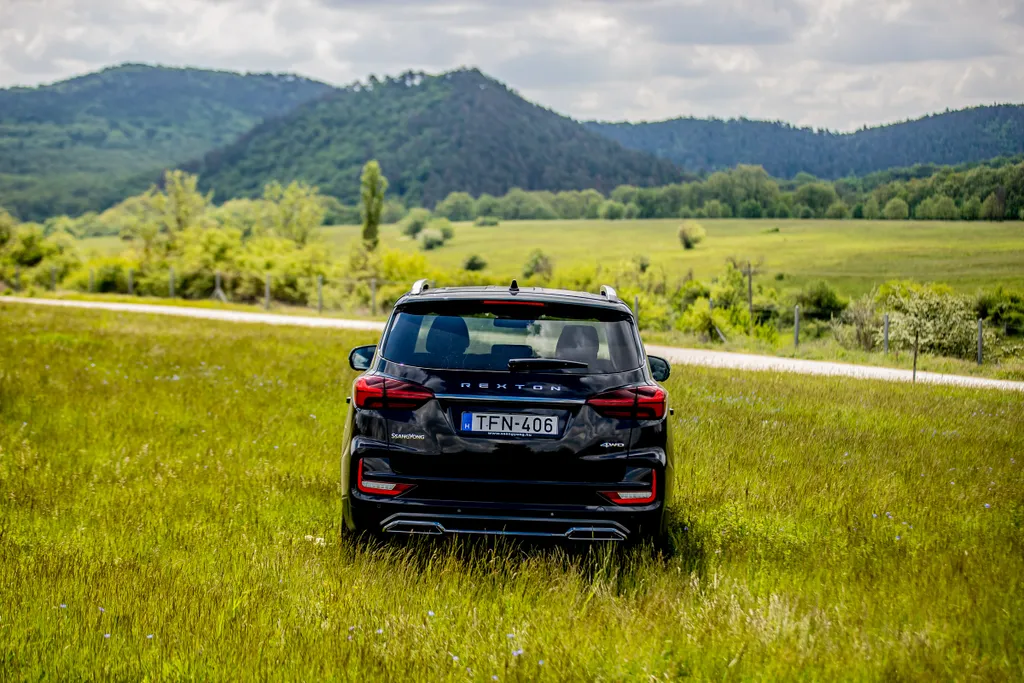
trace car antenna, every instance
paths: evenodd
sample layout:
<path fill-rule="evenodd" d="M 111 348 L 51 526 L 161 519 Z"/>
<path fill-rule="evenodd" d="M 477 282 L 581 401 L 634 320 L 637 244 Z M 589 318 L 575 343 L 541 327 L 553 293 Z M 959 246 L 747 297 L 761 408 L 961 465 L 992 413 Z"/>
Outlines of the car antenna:
<path fill-rule="evenodd" d="M 511 293 L 518 293 L 519 291 L 519 287 L 516 279 L 513 279 L 510 285 L 509 290 Z"/>

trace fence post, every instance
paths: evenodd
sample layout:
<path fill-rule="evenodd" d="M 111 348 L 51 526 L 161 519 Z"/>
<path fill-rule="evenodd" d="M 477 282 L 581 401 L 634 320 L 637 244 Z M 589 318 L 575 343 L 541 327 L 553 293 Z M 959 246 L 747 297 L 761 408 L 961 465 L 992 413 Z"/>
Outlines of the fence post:
<path fill-rule="evenodd" d="M 634 298 L 633 308 L 634 316 L 637 320 L 638 328 L 640 323 L 638 322 L 639 316 L 639 299 L 638 295 L 635 295 Z"/>
<path fill-rule="evenodd" d="M 318 274 L 317 279 L 317 287 L 318 309 L 318 313 L 322 315 L 323 307 L 323 294 L 322 290 L 323 280 L 323 276 Z"/>
<path fill-rule="evenodd" d="M 88 292 L 91 293 L 94 291 L 94 270 L 90 268 L 89 273 L 89 279 Z"/>
<path fill-rule="evenodd" d="M 754 322 L 752 296 L 752 264 L 748 261 L 746 274 L 748 282 L 748 311 L 750 320 L 748 333 L 752 333 Z"/>
<path fill-rule="evenodd" d="M 794 346 L 796 349 L 799 345 L 799 337 L 800 315 L 800 307 L 798 303 L 795 307 L 794 316 L 794 320 L 795 324 L 794 329 Z"/>
<path fill-rule="evenodd" d="M 978 322 L 977 356 L 977 362 L 979 366 L 983 364 L 983 321 L 980 317 L 977 322 Z"/>
<path fill-rule="evenodd" d="M 175 295 L 175 277 L 173 268 L 169 268 L 169 297 L 174 299 Z"/>
<path fill-rule="evenodd" d="M 267 272 L 265 280 L 265 302 L 264 306 L 265 310 L 270 310 L 271 284 L 271 274 Z"/>
<path fill-rule="evenodd" d="M 913 360 L 913 375 L 912 379 L 914 383 L 916 383 L 917 361 L 918 356 L 919 336 L 919 331 L 915 331 L 914 351 Z"/>
<path fill-rule="evenodd" d="M 371 292 L 371 314 L 376 316 L 377 308 L 377 282 L 376 278 L 371 278 L 370 284 Z"/>
<path fill-rule="evenodd" d="M 128 273 L 127 283 L 128 287 L 128 295 L 134 295 L 134 269 L 129 268 Z"/>
<path fill-rule="evenodd" d="M 21 293 L 21 285 L 20 266 L 15 266 L 15 274 L 14 287 L 17 292 Z"/>
<path fill-rule="evenodd" d="M 51 265 L 50 273 L 51 291 L 56 291 L 56 267 Z"/>
<path fill-rule="evenodd" d="M 887 311 L 884 315 L 883 340 L 884 353 L 888 355 L 889 349 L 889 315 Z"/>
<path fill-rule="evenodd" d="M 222 276 L 220 271 L 215 271 L 215 289 L 212 295 L 213 298 L 223 303 L 227 303 L 227 298 L 222 287 Z"/>

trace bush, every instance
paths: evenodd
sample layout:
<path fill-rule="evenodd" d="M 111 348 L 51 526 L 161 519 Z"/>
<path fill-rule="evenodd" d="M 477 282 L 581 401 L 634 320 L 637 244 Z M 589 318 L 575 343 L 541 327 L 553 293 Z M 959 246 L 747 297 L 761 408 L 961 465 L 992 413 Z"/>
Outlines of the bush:
<path fill-rule="evenodd" d="M 881 305 L 890 311 L 890 345 L 896 348 L 913 349 L 916 336 L 919 340 L 919 349 L 923 352 L 969 359 L 975 357 L 977 340 L 977 322 L 974 301 L 969 297 L 951 293 L 944 288 L 933 287 L 904 283 L 888 283 L 881 288 L 879 296 Z M 984 345 L 989 348 L 994 348 L 996 339 L 995 330 L 985 329 Z"/>
<path fill-rule="evenodd" d="M 695 217 L 695 211 L 688 206 L 685 205 L 680 208 L 679 217 L 683 219 L 691 219 Z"/>
<path fill-rule="evenodd" d="M 678 237 L 683 247 L 687 250 L 695 248 L 706 236 L 706 230 L 698 223 L 694 221 L 685 221 L 679 226 L 678 233 Z"/>
<path fill-rule="evenodd" d="M 788 205 L 781 203 L 775 205 L 774 216 L 777 218 L 789 218 L 792 216 L 792 212 Z"/>
<path fill-rule="evenodd" d="M 443 246 L 445 240 L 444 236 L 440 230 L 432 228 L 427 228 L 420 231 L 419 238 L 421 248 L 428 251 Z"/>
<path fill-rule="evenodd" d="M 436 205 L 434 209 L 434 214 L 440 217 L 446 218 L 452 221 L 465 221 L 472 220 L 476 213 L 476 209 L 475 202 L 471 195 L 465 192 L 451 192 L 447 197 Z"/>
<path fill-rule="evenodd" d="M 825 218 L 830 219 L 845 219 L 849 217 L 849 207 L 842 201 L 840 200 L 833 203 L 826 209 Z"/>
<path fill-rule="evenodd" d="M 400 225 L 401 232 L 407 236 L 415 238 L 427 225 L 431 218 L 431 213 L 427 209 L 419 208 L 415 208 L 410 211 L 402 221 Z"/>
<path fill-rule="evenodd" d="M 802 316 L 812 319 L 830 319 L 841 313 L 847 307 L 848 303 L 827 281 L 819 281 L 807 287 L 797 295 L 797 302 L 801 307 Z"/>
<path fill-rule="evenodd" d="M 436 218 L 430 221 L 429 221 L 425 229 L 433 229 L 439 231 L 446 242 L 454 237 L 454 227 L 448 219 L 444 218 Z"/>
<path fill-rule="evenodd" d="M 883 210 L 883 217 L 887 220 L 906 220 L 909 216 L 909 207 L 906 201 L 901 198 L 897 197 L 890 200 L 885 206 Z"/>
<path fill-rule="evenodd" d="M 639 207 L 635 202 L 631 202 L 626 205 L 623 217 L 626 219 L 634 219 L 638 217 L 640 213 Z"/>
<path fill-rule="evenodd" d="M 964 220 L 976 220 L 980 219 L 982 203 L 980 198 L 976 196 L 973 196 L 964 202 L 961 208 L 961 218 Z"/>
<path fill-rule="evenodd" d="M 759 202 L 753 199 L 748 199 L 741 204 L 739 212 L 741 217 L 753 219 L 762 217 L 762 208 Z"/>
<path fill-rule="evenodd" d="M 494 216 L 478 216 L 474 222 L 474 225 L 478 227 L 491 227 L 500 225 L 500 219 Z"/>
<path fill-rule="evenodd" d="M 624 217 L 626 210 L 625 205 L 617 201 L 609 199 L 604 201 L 601 205 L 599 212 L 600 218 L 606 220 L 618 220 Z"/>
<path fill-rule="evenodd" d="M 463 264 L 463 269 L 470 271 L 479 271 L 484 270 L 487 266 L 487 261 L 477 254 L 473 254 L 466 258 Z"/>
<path fill-rule="evenodd" d="M 553 273 L 553 261 L 542 251 L 536 248 L 529 256 L 523 270 L 524 277 L 528 278 L 536 276 L 546 279 L 550 278 Z"/>
<path fill-rule="evenodd" d="M 850 303 L 833 325 L 834 335 L 839 344 L 845 348 L 858 348 L 870 352 L 876 348 L 878 341 L 878 332 L 881 321 L 876 309 L 873 295 L 866 295 Z"/>
<path fill-rule="evenodd" d="M 924 200 L 918 205 L 915 211 L 915 218 L 922 220 L 956 220 L 960 218 L 960 212 L 955 203 L 954 200 L 944 195 L 935 195 Z"/>
<path fill-rule="evenodd" d="M 814 212 L 809 206 L 805 205 L 797 205 L 796 210 L 796 216 L 801 219 L 810 219 L 814 218 Z"/>
<path fill-rule="evenodd" d="M 981 206 L 980 213 L 980 218 L 983 220 L 1002 221 L 1005 217 L 1005 203 L 997 193 L 993 192 L 986 197 Z"/>

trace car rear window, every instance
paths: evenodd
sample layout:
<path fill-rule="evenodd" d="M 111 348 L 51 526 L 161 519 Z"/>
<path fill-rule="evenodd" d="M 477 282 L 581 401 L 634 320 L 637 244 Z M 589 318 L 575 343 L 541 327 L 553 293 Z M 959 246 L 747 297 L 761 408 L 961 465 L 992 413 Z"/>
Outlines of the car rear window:
<path fill-rule="evenodd" d="M 382 355 L 391 362 L 432 369 L 457 369 L 507 372 L 510 359 L 535 358 L 553 358 L 587 363 L 586 368 L 547 369 L 543 371 L 581 374 L 604 374 L 636 369 L 642 365 L 630 315 L 622 311 L 586 306 L 523 301 L 511 302 L 415 302 L 397 310 L 385 339 Z"/>

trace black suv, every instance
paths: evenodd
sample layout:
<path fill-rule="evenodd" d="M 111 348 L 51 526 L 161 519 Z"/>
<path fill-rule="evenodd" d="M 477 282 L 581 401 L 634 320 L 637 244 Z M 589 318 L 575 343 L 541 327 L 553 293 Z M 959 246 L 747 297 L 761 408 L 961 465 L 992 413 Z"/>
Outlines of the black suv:
<path fill-rule="evenodd" d="M 663 359 L 645 356 L 633 313 L 606 285 L 598 295 L 552 289 L 487 286 L 433 289 L 423 279 L 397 301 L 378 346 L 356 347 L 349 356 L 352 368 L 365 371 L 354 381 L 342 457 L 343 510 L 345 529 L 375 534 L 486 535 L 622 541 L 662 535 L 673 478 L 668 394 L 657 382 L 669 378 L 669 364 Z"/>

